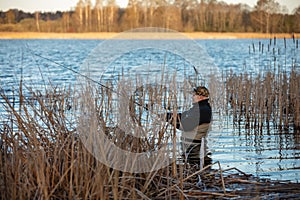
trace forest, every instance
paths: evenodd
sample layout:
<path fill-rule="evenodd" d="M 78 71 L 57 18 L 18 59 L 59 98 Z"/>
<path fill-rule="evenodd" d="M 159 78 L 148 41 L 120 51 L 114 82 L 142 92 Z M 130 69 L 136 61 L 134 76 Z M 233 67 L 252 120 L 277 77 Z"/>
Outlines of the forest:
<path fill-rule="evenodd" d="M 300 4 L 293 12 L 288 12 L 287 8 L 281 5 L 275 0 L 258 0 L 256 4 L 253 8 L 246 4 L 228 4 L 222 1 L 212 0 L 129 0 L 128 4 L 124 9 L 117 5 L 115 0 L 97 0 L 94 4 L 89 0 L 79 0 L 75 6 L 68 11 L 46 12 L 37 11 L 33 13 L 26 12 L 16 9 L 11 9 L 7 11 L 0 11 L 0 31 L 5 32 L 48 32 L 69 33 L 92 32 L 120 32 L 134 28 L 147 27 L 157 27 L 176 30 L 182 32 L 246 32 L 269 33 L 289 33 L 300 32 Z"/>

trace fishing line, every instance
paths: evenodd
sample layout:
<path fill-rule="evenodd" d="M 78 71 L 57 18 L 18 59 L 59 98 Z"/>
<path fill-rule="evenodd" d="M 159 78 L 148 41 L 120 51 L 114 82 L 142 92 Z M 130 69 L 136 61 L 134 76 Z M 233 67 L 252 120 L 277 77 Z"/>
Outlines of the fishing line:
<path fill-rule="evenodd" d="M 40 58 L 48 61 L 61 67 L 74 73 L 98 85 L 115 93 L 119 96 L 123 95 L 102 83 L 95 80 L 86 75 L 82 74 L 79 72 L 75 70 L 70 67 L 65 65 L 46 57 L 36 53 L 28 47 L 26 47 L 33 55 Z M 133 103 L 143 108 L 148 111 L 148 107 L 144 106 L 141 104 L 135 101 L 133 101 Z"/>
<path fill-rule="evenodd" d="M 64 64 L 62 64 L 49 58 L 43 56 L 36 53 L 32 50 L 28 48 L 31 52 L 33 55 L 48 61 L 66 69 L 70 71 L 87 79 L 92 82 L 97 84 L 100 85 L 100 86 L 110 90 L 113 92 L 117 93 L 118 95 L 118 92 L 114 91 L 112 88 L 108 87 L 101 83 L 91 78 L 86 75 L 82 74 L 79 72 L 75 70 L 70 67 L 69 67 Z"/>
<path fill-rule="evenodd" d="M 79 72 L 64 64 L 58 62 L 54 60 L 44 56 L 35 52 L 27 46 L 26 47 L 29 51 L 33 55 L 37 57 L 50 62 L 65 69 L 90 81 L 98 85 L 115 93 L 120 97 L 121 96 L 123 96 L 120 92 L 116 91 L 110 87 L 107 86 L 98 81 L 97 81 L 90 77 Z M 147 111 L 149 111 L 149 106 L 147 103 L 146 106 L 130 98 L 132 103 L 140 107 L 141 107 Z M 193 68 L 194 74 L 198 77 L 196 78 L 198 81 L 199 75 L 201 76 L 195 66 L 190 63 L 188 65 Z M 166 105 L 162 107 L 165 109 L 163 110 L 169 110 Z M 193 86 L 194 84 L 188 79 L 189 84 Z M 166 57 L 164 60 L 164 68 L 166 65 Z M 176 56 L 177 59 L 177 54 L 175 54 Z"/>

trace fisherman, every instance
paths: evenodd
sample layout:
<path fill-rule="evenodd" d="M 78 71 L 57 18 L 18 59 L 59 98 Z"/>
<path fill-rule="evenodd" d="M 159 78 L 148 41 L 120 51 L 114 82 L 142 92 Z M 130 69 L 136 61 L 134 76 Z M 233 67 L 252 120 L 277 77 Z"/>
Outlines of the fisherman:
<path fill-rule="evenodd" d="M 181 142 L 183 152 L 183 156 L 186 161 L 192 164 L 202 164 L 199 162 L 204 161 L 201 166 L 211 164 L 211 159 L 207 156 L 206 149 L 207 150 L 205 137 L 206 138 L 208 131 L 210 127 L 210 123 L 212 119 L 212 110 L 209 101 L 209 92 L 207 88 L 203 86 L 199 86 L 192 89 L 192 107 L 188 110 L 181 113 L 167 113 L 166 120 L 170 123 L 176 125 L 176 128 L 182 131 Z M 202 149 L 205 151 L 201 153 L 201 145 L 204 145 Z M 204 159 L 200 159 L 203 154 Z"/>

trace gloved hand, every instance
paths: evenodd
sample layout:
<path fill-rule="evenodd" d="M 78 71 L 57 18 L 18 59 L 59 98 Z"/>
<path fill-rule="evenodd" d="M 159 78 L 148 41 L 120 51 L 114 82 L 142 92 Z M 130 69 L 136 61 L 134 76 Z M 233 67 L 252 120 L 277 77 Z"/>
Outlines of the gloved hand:
<path fill-rule="evenodd" d="M 179 129 L 180 127 L 180 123 L 181 115 L 182 115 L 181 113 L 177 113 L 175 116 L 175 114 L 171 112 L 167 112 L 167 113 L 160 114 L 159 116 L 162 120 L 166 120 L 164 121 L 171 123 L 169 124 L 173 124 L 173 117 L 177 116 L 176 117 L 176 128 Z"/>
<path fill-rule="evenodd" d="M 158 115 L 158 117 L 162 120 L 166 121 L 167 122 L 171 120 L 172 119 L 173 113 L 167 112 L 168 113 L 163 113 Z"/>
<path fill-rule="evenodd" d="M 173 113 L 167 112 L 166 114 L 166 118 L 165 119 L 167 122 L 171 120 L 173 116 Z"/>
<path fill-rule="evenodd" d="M 167 113 L 166 114 L 166 118 L 165 118 L 167 122 L 169 122 L 173 124 L 173 118 L 177 117 L 176 118 L 176 128 L 179 129 L 180 127 L 180 123 L 181 115 L 183 114 L 179 113 L 176 113 L 176 114 L 169 112 Z"/>

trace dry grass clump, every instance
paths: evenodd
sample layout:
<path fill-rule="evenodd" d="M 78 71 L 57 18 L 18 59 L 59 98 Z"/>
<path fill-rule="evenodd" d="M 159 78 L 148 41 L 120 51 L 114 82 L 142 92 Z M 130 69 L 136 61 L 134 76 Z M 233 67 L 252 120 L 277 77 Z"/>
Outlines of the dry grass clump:
<path fill-rule="evenodd" d="M 169 84 L 170 80 L 160 77 L 165 81 L 159 85 L 148 85 L 137 88 L 131 96 L 126 89 L 111 90 L 112 84 L 108 82 L 105 87 L 92 87 L 88 85 L 83 96 L 87 96 L 87 102 L 80 102 L 78 94 L 72 88 L 53 88 L 42 92 L 29 90 L 25 96 L 23 92 L 23 85 L 21 81 L 18 95 L 10 96 L 0 89 L 0 93 L 6 112 L 0 125 L 0 199 L 153 199 L 191 199 L 255 197 L 263 195 L 267 198 L 279 197 L 289 194 L 291 198 L 300 195 L 297 189 L 298 185 L 290 183 L 282 183 L 266 180 L 259 180 L 234 168 L 224 170 L 218 165 L 217 170 L 211 168 L 219 162 L 206 165 L 204 168 L 186 163 L 175 155 L 177 131 L 172 126 L 162 125 L 157 128 L 152 126 L 151 115 L 159 116 L 162 110 L 155 110 L 157 105 L 161 108 L 178 111 L 182 102 L 189 98 L 189 89 L 185 88 L 178 90 L 174 82 L 168 87 L 162 87 Z M 292 127 L 298 131 L 300 126 L 299 95 L 300 77 L 294 70 L 289 73 L 268 73 L 255 77 L 248 74 L 235 75 L 230 73 L 225 77 L 226 85 L 221 87 L 216 86 L 214 79 L 206 81 L 211 84 L 212 103 L 219 106 L 229 102 L 231 107 L 235 122 L 244 123 L 246 127 L 261 130 L 263 126 L 272 124 L 279 128 L 287 128 Z M 99 161 L 88 149 L 80 137 L 78 126 L 78 115 L 82 111 L 83 103 L 94 110 L 97 120 L 95 127 L 88 127 L 94 130 L 103 129 L 111 142 L 122 149 L 133 152 L 143 152 L 157 149 L 164 144 L 169 144 L 173 148 L 168 152 L 170 157 L 176 160 L 163 168 L 149 172 L 136 173 L 119 171 L 108 166 Z M 116 116 L 119 106 L 116 101 L 116 97 L 130 101 L 124 107 L 131 121 L 138 126 L 145 125 L 145 132 L 148 136 L 138 138 L 127 134 L 115 124 Z M 226 88 L 227 102 L 222 99 L 217 93 L 222 93 Z"/>
<path fill-rule="evenodd" d="M 98 161 L 86 148 L 79 136 L 76 126 L 76 114 L 80 105 L 74 93 L 70 90 L 55 88 L 44 93 L 40 92 L 30 91 L 30 96 L 23 95 L 21 83 L 19 95 L 12 97 L 0 92 L 7 113 L 0 127 L 1 134 L 0 175 L 1 186 L 0 191 L 0 199 L 128 199 L 145 199 L 173 197 L 178 198 L 183 195 L 183 184 L 168 190 L 173 185 L 183 180 L 194 171 L 186 170 L 186 165 L 173 163 L 162 169 L 147 173 L 136 173 L 122 172 L 111 168 Z M 110 113 L 114 108 L 113 91 L 103 87 L 95 91 L 93 102 L 99 118 L 99 123 L 110 136 L 111 141 L 128 150 L 137 151 L 143 151 L 154 147 L 154 139 L 158 144 L 170 136 L 162 132 L 148 139 L 139 140 L 121 133 L 118 128 L 110 126 L 111 118 Z M 160 88 L 152 88 L 150 94 L 155 97 L 166 89 Z M 141 123 L 141 115 L 137 114 L 132 116 L 137 123 Z M 139 106 L 133 105 L 131 109 L 139 109 Z M 13 100 L 18 99 L 18 106 Z M 142 99 L 138 104 L 144 105 Z"/>
<path fill-rule="evenodd" d="M 241 125 L 248 129 L 262 131 L 264 126 L 269 132 L 270 128 L 292 130 L 299 133 L 300 127 L 300 94 L 299 90 L 300 84 L 300 77 L 296 60 L 298 48 L 298 40 L 293 33 L 289 45 L 284 37 L 283 41 L 279 41 L 276 37 L 270 38 L 268 43 L 259 42 L 258 47 L 253 43 L 251 47 L 249 45 L 249 54 L 254 57 L 256 63 L 260 65 L 256 67 L 260 70 L 258 74 L 245 73 L 239 74 L 230 72 L 225 75 L 226 100 L 230 105 L 230 107 L 225 106 L 225 109 L 229 108 L 233 116 L 234 123 Z M 287 59 L 291 59 L 289 65 Z"/>
<path fill-rule="evenodd" d="M 271 128 L 288 129 L 300 130 L 300 101 L 299 99 L 300 95 L 299 91 L 300 83 L 300 76 L 294 70 L 289 73 L 288 72 L 277 74 L 269 72 L 264 75 L 259 75 L 255 78 L 249 74 L 241 74 L 239 75 L 229 74 L 227 78 L 226 85 L 227 100 L 230 104 L 235 122 L 248 128 L 262 131 L 263 127 Z"/>
<path fill-rule="evenodd" d="M 56 88 L 51 91 L 46 91 L 45 93 L 30 91 L 30 97 L 24 96 L 21 89 L 18 97 L 13 98 L 1 93 L 8 115 L 1 125 L 0 164 L 0 199 L 130 199 L 160 199 L 171 198 L 180 199 L 199 196 L 199 193 L 190 195 L 190 189 L 198 188 L 199 192 L 206 183 L 201 181 L 200 176 L 206 176 L 206 171 L 211 165 L 203 169 L 180 162 L 174 162 L 167 166 L 153 172 L 137 173 L 124 172 L 113 169 L 100 162 L 86 148 L 79 136 L 76 127 L 76 120 L 72 119 L 72 115 L 76 113 L 80 105 L 70 90 Z M 169 135 L 162 132 L 148 139 L 137 139 L 120 132 L 118 128 L 109 126 L 109 113 L 114 107 L 112 90 L 101 88 L 93 100 L 99 119 L 99 123 L 110 137 L 111 141 L 127 150 L 136 151 L 143 151 L 154 148 L 154 140 L 158 143 L 164 142 L 163 140 L 174 137 L 173 132 Z M 226 196 L 223 182 L 218 185 L 213 184 L 215 188 L 219 187 L 221 191 L 215 191 L 211 194 L 207 192 L 202 194 L 202 198 L 209 196 Z M 157 97 L 166 89 L 161 87 L 147 87 L 149 96 Z M 19 99 L 19 106 L 15 106 L 11 99 Z M 135 115 L 135 120 L 141 124 L 141 116 Z M 145 105 L 142 100 L 138 104 Z M 197 187 L 197 182 L 202 184 Z M 207 177 L 207 183 L 211 178 Z M 139 107 L 132 105 L 135 109 Z"/>
<path fill-rule="evenodd" d="M 1 93 L 8 114 L 0 127 L 1 137 L 0 152 L 0 199 L 131 199 L 193 199 L 224 198 L 246 196 L 257 196 L 263 193 L 285 194 L 274 190 L 274 182 L 261 181 L 234 168 L 223 170 L 219 166 L 219 170 L 212 170 L 212 166 L 219 163 L 209 164 L 203 168 L 185 163 L 180 159 L 162 168 L 151 172 L 135 173 L 118 171 L 103 164 L 89 152 L 78 135 L 76 113 L 81 105 L 75 93 L 70 89 L 62 89 L 56 88 L 42 92 L 30 91 L 30 97 L 23 94 L 21 85 L 19 95 L 13 98 L 5 94 Z M 164 129 L 148 138 L 138 139 L 124 134 L 116 127 L 112 127 L 110 114 L 115 108 L 113 93 L 108 83 L 107 88 L 102 87 L 93 91 L 91 104 L 93 104 L 99 119 L 99 124 L 110 137 L 111 141 L 123 148 L 132 151 L 145 151 L 156 148 L 158 143 L 163 143 L 169 140 L 173 141 L 176 135 L 176 130 L 169 127 Z M 172 108 L 175 98 L 160 98 L 177 92 L 167 91 L 165 87 L 156 86 L 140 88 L 143 94 L 140 99 L 131 99 L 131 111 L 136 114 L 131 116 L 136 123 L 144 123 L 144 108 L 150 109 L 155 101 Z M 299 196 L 299 191 L 292 189 L 297 186 L 290 183 L 288 193 Z M 20 99 L 17 107 L 11 99 Z M 229 174 L 230 169 L 236 172 Z M 256 193 L 253 192 L 254 185 Z"/>

